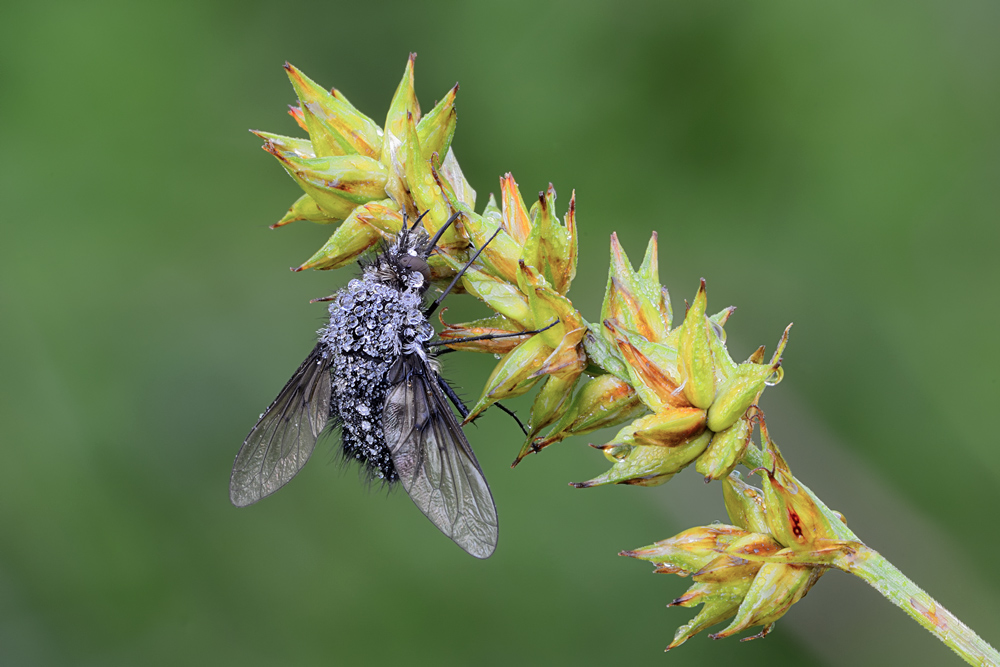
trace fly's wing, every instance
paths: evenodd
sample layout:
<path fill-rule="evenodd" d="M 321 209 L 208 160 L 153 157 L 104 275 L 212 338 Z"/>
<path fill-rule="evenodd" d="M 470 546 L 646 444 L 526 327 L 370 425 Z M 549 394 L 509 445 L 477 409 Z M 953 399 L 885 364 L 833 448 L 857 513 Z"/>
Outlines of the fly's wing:
<path fill-rule="evenodd" d="M 321 347 L 317 344 L 250 432 L 235 459 L 230 482 L 230 496 L 233 504 L 240 507 L 251 504 L 272 493 L 288 482 L 308 460 L 329 418 L 331 389 L 328 361 L 323 358 Z"/>
<path fill-rule="evenodd" d="M 482 471 L 451 409 L 437 384 L 437 374 L 425 361 L 413 355 L 400 358 L 389 372 L 390 385 L 383 413 L 383 425 L 386 442 L 391 452 L 394 466 L 405 489 L 418 508 L 446 535 L 466 551 L 477 558 L 488 558 L 495 550 L 498 537 L 498 521 L 494 501 Z"/>

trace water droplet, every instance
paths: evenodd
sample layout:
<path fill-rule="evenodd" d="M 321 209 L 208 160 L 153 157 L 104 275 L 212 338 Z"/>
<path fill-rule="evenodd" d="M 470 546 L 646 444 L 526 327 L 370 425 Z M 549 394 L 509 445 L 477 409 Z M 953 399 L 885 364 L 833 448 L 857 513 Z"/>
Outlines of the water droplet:
<path fill-rule="evenodd" d="M 719 324 L 717 322 L 711 321 L 711 324 L 714 332 L 721 342 L 726 342 L 726 333 L 723 327 Z"/>
<path fill-rule="evenodd" d="M 632 447 L 625 445 L 613 445 L 604 449 L 605 455 L 620 461 L 628 456 L 628 454 L 632 452 Z"/>
<path fill-rule="evenodd" d="M 784 374 L 784 368 L 778 367 L 765 381 L 766 386 L 774 386 L 778 384 L 782 381 Z"/>

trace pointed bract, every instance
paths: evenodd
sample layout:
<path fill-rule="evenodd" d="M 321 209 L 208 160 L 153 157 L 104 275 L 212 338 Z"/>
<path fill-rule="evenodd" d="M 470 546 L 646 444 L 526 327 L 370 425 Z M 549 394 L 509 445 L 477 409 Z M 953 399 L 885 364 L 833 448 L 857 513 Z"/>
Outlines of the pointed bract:
<path fill-rule="evenodd" d="M 619 555 L 645 560 L 658 564 L 670 564 L 687 574 L 696 572 L 718 557 L 721 551 L 729 544 L 747 535 L 746 531 L 736 526 L 721 524 L 714 524 L 709 526 L 701 526 L 688 529 L 672 537 L 638 549 L 621 552 Z"/>
<path fill-rule="evenodd" d="M 463 204 L 470 212 L 476 205 L 476 193 L 464 176 L 453 150 L 449 148 L 438 171 L 441 176 L 450 187 L 458 203 Z"/>
<path fill-rule="evenodd" d="M 277 158 L 289 174 L 316 203 L 325 212 L 332 217 L 346 218 L 357 205 L 386 198 L 387 172 L 380 162 L 371 158 L 357 155 L 329 157 L 301 157 L 294 152 L 282 150 L 278 145 L 269 140 L 262 147 Z"/>
<path fill-rule="evenodd" d="M 673 447 L 649 446 L 613 446 L 615 462 L 610 470 L 604 474 L 585 482 L 573 483 L 572 487 L 583 488 L 608 484 L 629 484 L 647 486 L 654 486 L 665 483 L 675 474 L 695 460 L 706 448 L 711 438 L 711 433 L 706 431 L 700 435 Z"/>
<path fill-rule="evenodd" d="M 648 342 L 641 337 L 633 335 L 619 325 L 615 319 L 609 319 L 604 322 L 606 333 L 617 344 L 619 353 L 625 362 L 630 381 L 642 400 L 654 412 L 670 407 L 687 407 L 691 405 L 684 396 L 680 381 L 673 375 L 676 371 L 676 352 L 667 346 Z"/>
<path fill-rule="evenodd" d="M 535 439 L 525 444 L 519 453 L 514 465 L 529 453 L 539 451 L 549 445 L 574 435 L 582 435 L 603 428 L 611 427 L 637 417 L 646 409 L 630 385 L 614 375 L 608 374 L 589 379 L 584 383 L 551 431 L 544 437 Z"/>
<path fill-rule="evenodd" d="M 375 122 L 360 112 L 339 92 L 328 92 L 287 62 L 285 69 L 300 101 L 299 109 L 317 156 L 330 156 L 359 154 L 374 158 L 379 157 L 381 150 L 382 132 Z M 293 114 L 298 121 L 298 114 Z"/>
<path fill-rule="evenodd" d="M 457 113 L 455 109 L 455 100 L 459 87 L 457 82 L 444 98 L 429 112 L 421 118 L 416 128 L 419 138 L 419 142 L 423 159 L 432 163 L 434 168 L 440 168 L 450 148 L 457 124 Z"/>
<path fill-rule="evenodd" d="M 428 161 L 422 156 L 417 130 L 412 114 L 407 116 L 405 146 L 398 151 L 397 157 L 402 156 L 404 164 L 404 173 L 407 192 L 414 205 L 417 215 L 423 215 L 422 224 L 429 234 L 434 234 L 447 222 L 453 211 L 437 177 Z M 438 247 L 454 246 L 460 244 L 456 225 L 451 225 L 438 240 Z"/>
<path fill-rule="evenodd" d="M 352 262 L 362 253 L 383 238 L 391 238 L 400 231 L 403 221 L 402 216 L 382 202 L 375 202 L 362 206 L 356 207 L 349 216 L 337 229 L 322 248 L 303 264 L 294 270 L 299 271 L 311 268 L 316 269 L 333 269 L 342 267 Z"/>
<path fill-rule="evenodd" d="M 692 405 L 705 409 L 710 407 L 715 398 L 715 371 L 712 358 L 710 337 L 715 335 L 710 321 L 706 316 L 707 299 L 704 280 L 702 280 L 699 290 L 683 322 L 678 351 L 682 373 L 683 389 L 685 395 Z"/>
<path fill-rule="evenodd" d="M 321 224 L 329 224 L 339 222 L 340 219 L 331 216 L 321 209 L 309 195 L 304 194 L 293 204 L 282 218 L 276 223 L 270 226 L 273 229 L 286 225 L 292 222 L 303 220 Z"/>
<path fill-rule="evenodd" d="M 642 264 L 638 272 L 634 271 L 628 258 L 615 233 L 611 237 L 611 261 L 605 298 L 602 308 L 602 319 L 617 319 L 622 327 L 651 341 L 661 343 L 665 341 L 669 330 L 669 316 L 664 321 L 665 296 L 658 279 L 657 241 L 655 233 L 651 238 Z"/>

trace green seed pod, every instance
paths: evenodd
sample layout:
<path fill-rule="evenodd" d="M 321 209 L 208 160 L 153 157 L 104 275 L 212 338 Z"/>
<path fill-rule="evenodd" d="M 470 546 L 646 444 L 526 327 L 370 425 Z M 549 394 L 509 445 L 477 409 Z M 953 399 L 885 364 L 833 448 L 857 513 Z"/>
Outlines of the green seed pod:
<path fill-rule="evenodd" d="M 612 374 L 606 374 L 587 380 L 576 394 L 566 410 L 550 432 L 544 437 L 535 439 L 523 446 L 512 466 L 518 464 L 528 453 L 537 452 L 546 447 L 573 435 L 582 435 L 599 429 L 613 426 L 635 418 L 642 414 L 646 409 L 630 385 Z"/>
<path fill-rule="evenodd" d="M 539 391 L 536 395 L 531 408 L 527 439 L 522 449 L 531 447 L 536 435 L 543 429 L 555 422 L 566 412 L 569 407 L 574 388 L 579 378 L 579 373 L 566 376 L 548 375 Z"/>
<path fill-rule="evenodd" d="M 696 470 L 705 477 L 706 481 L 722 479 L 729 475 L 740 461 L 750 442 L 753 429 L 751 420 L 745 413 L 741 418 L 724 430 L 715 433 L 709 446 L 706 451 L 697 461 Z M 713 430 L 711 424 L 712 411 L 716 404 L 708 410 L 708 427 Z"/>
<path fill-rule="evenodd" d="M 540 195 L 539 201 L 540 211 L 537 224 L 541 229 L 541 236 L 545 254 L 545 275 L 557 293 L 563 295 L 567 293 L 577 270 L 578 243 L 575 216 L 576 202 L 574 189 L 571 194 L 567 211 L 560 225 L 555 207 L 556 191 L 550 183 L 548 189 Z"/>
<path fill-rule="evenodd" d="M 682 324 L 678 352 L 683 379 L 683 392 L 692 405 L 707 410 L 714 402 L 716 392 L 715 379 L 715 371 L 712 356 L 710 337 L 714 335 L 711 323 L 706 316 L 707 299 L 704 279 L 702 279 L 698 293 Z"/>
<path fill-rule="evenodd" d="M 373 203 L 356 207 L 347 218 L 335 231 L 322 248 L 303 264 L 294 270 L 299 271 L 306 269 L 330 269 L 339 268 L 352 262 L 356 257 L 375 244 L 384 236 L 398 232 L 402 224 L 402 216 L 396 211 L 387 207 L 380 202 Z"/>
<path fill-rule="evenodd" d="M 786 550 L 771 535 L 759 533 L 749 533 L 732 541 L 723 547 L 725 554 L 739 561 L 734 566 L 743 563 L 752 562 L 758 565 L 762 564 L 766 558 L 772 557 Z"/>
<path fill-rule="evenodd" d="M 631 386 L 632 381 L 629 369 L 617 347 L 611 343 L 600 331 L 601 328 L 587 322 L 587 331 L 583 340 L 583 345 L 588 358 L 593 365 L 607 373 L 613 375 Z"/>
<path fill-rule="evenodd" d="M 332 216 L 323 211 L 309 195 L 303 194 L 289 209 L 283 217 L 276 223 L 270 226 L 273 229 L 278 228 L 293 222 L 303 220 L 321 224 L 328 224 L 338 222 L 341 220 Z"/>
<path fill-rule="evenodd" d="M 677 352 L 666 344 L 651 343 L 642 337 L 623 329 L 615 319 L 604 320 L 604 327 L 609 337 L 616 343 L 620 357 L 624 360 L 629 381 L 636 390 L 641 399 L 650 409 L 658 412 L 671 407 L 691 407 L 680 388 L 680 382 L 676 377 Z"/>
<path fill-rule="evenodd" d="M 528 391 L 541 377 L 532 377 L 533 373 L 541 367 L 552 351 L 544 342 L 540 336 L 534 335 L 505 356 L 495 368 L 487 382 L 481 397 L 466 418 L 464 423 L 468 423 L 497 401 L 522 395 Z"/>
<path fill-rule="evenodd" d="M 502 279 L 497 278 L 479 270 L 470 268 L 462 275 L 462 283 L 466 291 L 483 301 L 493 310 L 512 320 L 527 330 L 533 328 L 534 320 L 527 298 L 516 286 Z M 455 271 L 461 270 L 461 263 L 442 255 Z"/>
<path fill-rule="evenodd" d="M 758 625 L 766 626 L 759 636 L 765 636 L 773 623 L 786 613 L 793 604 L 801 599 L 816 582 L 826 569 L 806 566 L 771 563 L 765 563 L 756 575 L 732 623 L 721 632 L 711 635 L 714 640 L 730 636 L 747 628 Z"/>
<path fill-rule="evenodd" d="M 813 497 L 800 485 L 791 473 L 776 444 L 769 437 L 765 421 L 761 420 L 761 431 L 766 450 L 771 457 L 773 467 L 769 470 L 763 470 L 762 487 L 767 513 L 768 532 L 785 546 L 798 551 L 812 550 L 819 542 L 827 543 L 836 539 L 836 532 L 819 508 Z"/>
<path fill-rule="evenodd" d="M 742 417 L 744 417 L 747 410 L 756 400 L 765 387 L 765 382 L 775 369 L 768 366 L 763 366 L 752 364 L 742 364 L 737 367 L 735 374 L 719 388 L 718 396 L 709 409 L 708 424 L 710 429 L 717 432 L 726 431 Z"/>
<path fill-rule="evenodd" d="M 312 158 L 317 157 L 310 140 L 292 137 L 254 130 L 250 130 L 251 133 L 269 143 L 281 153 L 294 155 L 304 158 Z"/>
<path fill-rule="evenodd" d="M 577 488 L 585 488 L 607 484 L 629 484 L 645 486 L 656 486 L 667 482 L 675 474 L 688 465 L 704 451 L 711 438 L 711 433 L 706 431 L 699 435 L 675 447 L 647 446 L 634 446 L 623 456 L 617 459 L 609 471 L 588 481 L 570 484 Z M 621 447 L 613 444 L 605 447 Z"/>
<path fill-rule="evenodd" d="M 704 567 L 692 574 L 692 580 L 701 583 L 725 584 L 733 580 L 739 580 L 753 577 L 761 567 L 761 563 L 752 562 L 727 554 L 718 556 Z"/>
<path fill-rule="evenodd" d="M 676 446 L 699 434 L 704 428 L 706 414 L 704 410 L 688 407 L 686 408 L 668 408 L 660 412 L 638 419 L 618 432 L 612 442 L 617 444 L 638 445 L 651 445 L 667 447 Z"/>
<path fill-rule="evenodd" d="M 753 581 L 752 577 L 733 580 L 723 584 L 711 583 L 698 583 L 691 587 L 685 594 L 671 602 L 668 606 L 690 607 L 704 604 L 698 614 L 686 624 L 678 628 L 671 643 L 666 649 L 668 651 L 679 646 L 696 634 L 714 625 L 734 616 Z"/>
<path fill-rule="evenodd" d="M 419 215 L 409 197 L 409 187 L 405 180 L 405 167 L 407 135 L 410 118 L 414 123 L 420 120 L 420 110 L 414 89 L 414 70 L 415 54 L 411 53 L 403 76 L 393 96 L 384 125 L 384 133 L 379 159 L 387 168 L 388 178 L 385 191 L 411 218 Z"/>
<path fill-rule="evenodd" d="M 630 262 L 615 233 L 611 237 L 611 260 L 606 293 L 602 309 L 602 320 L 617 319 L 623 329 L 641 336 L 649 341 L 662 342 L 668 334 L 669 317 L 664 321 L 664 297 L 658 278 L 657 242 L 655 232 L 651 238 L 644 259 L 638 272 L 633 270 Z"/>
<path fill-rule="evenodd" d="M 403 174 L 417 215 L 424 215 L 422 224 L 429 234 L 434 234 L 445 224 L 453 212 L 448 199 L 445 195 L 439 178 L 431 164 L 422 154 L 415 122 L 412 115 L 407 117 L 405 145 L 396 153 L 403 165 Z M 443 246 L 455 245 L 459 240 L 457 229 L 453 224 L 444 233 L 438 242 Z"/>
<path fill-rule="evenodd" d="M 763 491 L 744 482 L 738 472 L 734 471 L 723 480 L 723 493 L 725 506 L 730 520 L 738 526 L 752 533 L 769 534 Z"/>
<path fill-rule="evenodd" d="M 781 357 L 788 340 L 789 325 L 783 334 L 770 364 L 766 365 L 750 362 L 739 364 L 719 388 L 716 397 L 709 410 L 708 419 L 708 427 L 717 432 L 723 431 L 736 422 L 757 399 L 768 383 L 775 384 L 780 380 L 780 371 Z"/>
<path fill-rule="evenodd" d="M 479 259 L 487 272 L 492 276 L 513 284 L 517 284 L 518 263 L 522 249 L 503 228 L 494 236 L 500 224 L 500 216 L 498 212 L 495 216 L 485 213 L 481 216 L 471 215 L 463 223 L 466 232 L 473 243 L 478 247 L 484 247 Z"/>
<path fill-rule="evenodd" d="M 707 526 L 701 526 L 688 529 L 672 537 L 638 549 L 620 552 L 619 555 L 641 559 L 661 565 L 665 564 L 670 565 L 686 574 L 696 573 L 718 557 L 721 551 L 731 544 L 746 536 L 747 532 L 737 527 L 723 524 L 715 524 Z"/>
<path fill-rule="evenodd" d="M 263 148 L 276 157 L 289 174 L 323 211 L 332 217 L 346 218 L 355 206 L 386 198 L 388 172 L 379 161 L 365 156 L 301 157 L 292 152 L 284 151 L 271 142 L 266 142 Z"/>

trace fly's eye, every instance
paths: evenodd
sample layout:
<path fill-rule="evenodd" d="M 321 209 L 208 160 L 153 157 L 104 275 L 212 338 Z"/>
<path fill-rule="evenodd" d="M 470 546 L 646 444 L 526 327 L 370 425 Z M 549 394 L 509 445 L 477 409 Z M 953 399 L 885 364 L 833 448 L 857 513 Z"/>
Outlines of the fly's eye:
<path fill-rule="evenodd" d="M 405 255 L 399 258 L 399 265 L 412 271 L 419 272 L 424 278 L 425 284 L 429 284 L 431 279 L 431 274 L 429 265 L 425 260 L 419 257 L 411 255 Z"/>

